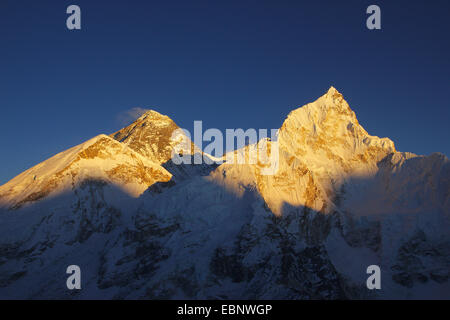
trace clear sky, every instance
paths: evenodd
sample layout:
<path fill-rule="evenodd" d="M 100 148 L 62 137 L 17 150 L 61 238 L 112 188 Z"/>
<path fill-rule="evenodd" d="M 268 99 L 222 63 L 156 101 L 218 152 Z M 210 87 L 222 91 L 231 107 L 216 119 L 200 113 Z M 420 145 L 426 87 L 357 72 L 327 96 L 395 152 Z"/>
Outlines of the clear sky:
<path fill-rule="evenodd" d="M 369 134 L 392 138 L 398 150 L 426 154 L 438 151 L 450 156 L 450 51 L 450 0 L 408 1 L 353 0 L 337 1 L 284 1 L 208 0 L 158 1 L 42 0 L 38 1 L 0 0 L 0 148 L 1 152 L 0 185 L 40 161 L 101 133 L 111 133 L 122 127 L 119 115 L 134 107 L 151 108 L 168 115 L 182 127 L 190 129 L 194 120 L 202 120 L 207 128 L 278 128 L 291 110 L 316 99 L 333 84 L 343 95 Z M 80 5 L 82 13 L 82 31 L 69 31 L 66 27 L 66 8 L 71 4 Z M 366 8 L 371 4 L 380 5 L 382 30 L 371 31 L 366 28 Z"/>

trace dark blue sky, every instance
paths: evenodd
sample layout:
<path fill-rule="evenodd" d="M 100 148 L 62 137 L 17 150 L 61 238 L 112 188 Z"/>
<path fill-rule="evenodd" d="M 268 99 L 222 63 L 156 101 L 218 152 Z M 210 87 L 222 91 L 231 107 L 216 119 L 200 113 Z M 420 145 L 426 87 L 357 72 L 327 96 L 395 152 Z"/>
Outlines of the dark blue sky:
<path fill-rule="evenodd" d="M 398 150 L 426 154 L 439 151 L 449 155 L 450 120 L 450 52 L 449 35 L 450 1 L 373 1 L 356 0 L 334 1 L 221 1 L 129 1 L 42 0 L 38 1 L 0 0 L 0 7 L 0 148 L 2 152 L 0 171 L 0 185 L 24 170 L 55 154 L 101 133 L 111 133 L 123 126 L 117 118 L 123 112 L 134 107 L 153 108 L 175 120 L 182 127 L 191 128 L 194 120 L 203 120 L 205 127 L 228 128 L 279 128 L 289 111 L 319 97 L 332 85 L 342 92 L 361 123 L 370 134 L 392 138 Z M 382 12 L 382 31 L 371 31 L 365 28 L 366 9 L 369 4 L 379 4 Z M 66 7 L 71 4 L 80 5 L 82 12 L 82 31 L 69 31 L 66 27 Z"/>

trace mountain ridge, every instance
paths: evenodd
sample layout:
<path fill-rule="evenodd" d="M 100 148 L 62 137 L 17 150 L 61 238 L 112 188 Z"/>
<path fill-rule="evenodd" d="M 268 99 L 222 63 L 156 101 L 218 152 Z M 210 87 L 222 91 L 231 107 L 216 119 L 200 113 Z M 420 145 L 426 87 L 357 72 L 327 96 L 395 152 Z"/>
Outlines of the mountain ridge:
<path fill-rule="evenodd" d="M 340 183 L 344 180 L 346 175 L 355 174 L 361 176 L 371 176 L 377 169 L 375 164 L 391 153 L 397 152 L 391 139 L 369 135 L 359 123 L 354 112 L 337 89 L 331 86 L 327 92 L 315 101 L 291 111 L 281 125 L 277 147 L 283 155 L 281 159 L 282 173 L 275 173 L 272 178 L 261 176 L 260 171 L 264 168 L 259 165 L 252 165 L 248 172 L 239 171 L 242 176 L 256 176 L 252 178 L 254 185 L 274 184 L 268 180 L 282 179 L 283 174 L 285 180 L 299 179 L 298 171 L 305 172 L 306 168 L 316 176 L 323 176 L 323 168 L 327 168 L 327 175 Z M 170 162 L 175 147 L 182 141 L 188 141 L 191 146 L 191 154 L 204 154 L 189 138 L 184 135 L 173 140 L 172 134 L 181 128 L 169 117 L 154 110 L 148 110 L 131 124 L 108 136 L 119 142 L 157 166 L 159 171 L 163 173 L 160 179 L 156 179 L 152 182 L 166 182 L 170 173 L 164 168 L 164 164 Z M 88 144 L 95 139 L 107 136 L 100 133 L 100 135 L 54 156 L 27 170 L 0 187 L 0 204 L 7 199 L 11 202 L 12 189 L 25 188 L 21 185 L 13 187 L 15 181 L 27 174 L 32 174 L 34 182 L 36 174 L 30 172 L 49 161 L 75 148 Z M 277 214 L 281 214 L 280 207 L 282 200 L 296 198 L 295 204 L 304 204 L 294 195 L 283 196 L 279 192 L 275 192 L 278 198 L 274 199 L 267 194 L 274 191 L 270 188 L 263 187 L 258 189 Z M 326 191 L 327 187 L 319 187 L 312 181 L 313 177 L 310 173 L 309 183 L 304 183 L 301 188 L 305 188 L 308 184 L 323 193 L 338 191 Z M 328 206 L 332 203 L 324 203 L 311 206 L 315 209 L 320 210 L 319 206 Z M 171 170 L 179 172 L 179 167 L 171 165 Z M 222 166 L 227 168 L 231 166 L 225 162 Z M 296 182 L 294 188 L 301 187 Z M 43 192 L 43 196 L 51 192 Z M 248 146 L 243 148 L 248 152 Z M 269 141 L 269 147 L 273 144 Z M 256 152 L 254 147 L 252 152 Z M 44 198 L 40 196 L 35 198 Z M 314 168 L 318 169 L 317 173 Z"/>
<path fill-rule="evenodd" d="M 171 176 L 165 169 L 143 157 L 129 148 L 106 135 L 101 134 L 79 145 L 62 152 L 39 164 L 27 170 L 4 185 L 0 187 L 0 203 L 8 204 L 16 210 L 24 204 L 38 201 L 55 192 L 61 192 L 69 187 L 73 187 L 85 178 L 84 174 L 89 178 L 103 179 L 113 184 L 121 180 L 126 183 L 121 185 L 131 194 L 136 196 L 145 191 L 149 184 L 160 181 L 168 181 Z M 124 177 L 125 175 L 133 172 L 135 176 L 131 175 Z M 90 171 L 88 173 L 82 172 L 86 170 Z M 66 180 L 66 185 L 61 181 Z"/>
<path fill-rule="evenodd" d="M 332 87 L 315 101 L 291 112 L 281 126 L 277 140 L 265 140 L 271 153 L 278 147 L 277 170 L 271 175 L 263 174 L 263 164 L 224 163 L 211 165 L 175 164 L 168 155 L 178 142 L 167 138 L 178 126 L 169 118 L 150 111 L 128 126 L 109 136 L 102 135 L 54 156 L 21 174 L 0 188 L 0 201 L 7 205 L 0 209 L 0 298 L 137 299 L 356 299 L 442 298 L 442 292 L 450 292 L 450 164 L 447 156 L 437 153 L 426 157 L 397 151 L 392 140 L 369 135 L 358 122 L 355 114 L 338 91 Z M 65 288 L 65 267 L 75 263 L 81 267 L 83 274 L 83 290 L 71 292 Z M 367 267 L 374 264 L 380 266 L 382 273 L 382 290 L 371 291 L 366 288 Z M 243 151 L 257 152 L 257 145 L 247 145 Z M 193 147 L 191 156 L 202 151 Z"/>

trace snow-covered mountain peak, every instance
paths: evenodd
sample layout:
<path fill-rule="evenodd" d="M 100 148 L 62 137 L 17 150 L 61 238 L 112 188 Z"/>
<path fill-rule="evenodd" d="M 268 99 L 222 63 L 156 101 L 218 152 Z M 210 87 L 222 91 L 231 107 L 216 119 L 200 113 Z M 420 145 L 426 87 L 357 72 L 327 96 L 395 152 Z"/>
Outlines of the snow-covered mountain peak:
<path fill-rule="evenodd" d="M 450 288 L 450 178 L 450 162 L 444 155 L 437 153 L 426 157 L 404 152 L 396 152 L 392 140 L 369 135 L 362 127 L 341 94 L 333 87 L 317 100 L 291 112 L 281 128 L 277 139 L 266 140 L 268 154 L 276 156 L 271 174 L 262 174 L 262 169 L 273 165 L 260 162 L 245 164 L 226 162 L 221 165 L 179 165 L 169 160 L 178 136 L 171 140 L 178 126 L 168 117 L 149 110 L 129 126 L 110 136 L 101 135 L 56 155 L 21 174 L 0 188 L 0 298 L 71 299 L 101 298 L 158 299 L 274 299 L 417 298 L 444 297 Z M 83 289 L 72 293 L 66 289 L 66 267 L 75 263 L 83 269 Z M 367 291 L 366 270 L 372 263 L 382 267 L 383 290 Z M 250 153 L 262 151 L 253 144 L 236 152 Z"/>
<path fill-rule="evenodd" d="M 173 147 L 177 142 L 172 139 L 174 132 L 180 128 L 177 125 L 172 119 L 153 110 L 149 110 L 130 125 L 110 135 L 114 139 L 126 145 L 143 156 L 156 163 L 162 164 L 171 159 Z"/>
<path fill-rule="evenodd" d="M 261 175 L 258 166 L 249 166 L 237 167 L 226 164 L 220 167 L 217 171 L 226 170 L 226 174 L 217 174 L 213 177 L 221 183 L 226 184 L 228 189 L 239 190 L 240 185 L 254 184 L 260 194 L 272 212 L 278 215 L 283 215 L 287 204 L 297 207 L 305 207 L 326 213 L 330 213 L 334 211 L 333 195 L 340 192 L 340 188 L 345 182 L 354 177 L 368 179 L 374 176 L 378 170 L 378 162 L 395 151 L 394 143 L 389 139 L 369 135 L 359 123 L 354 112 L 350 108 L 342 95 L 332 86 L 327 92 L 315 101 L 293 111 L 288 116 L 279 131 L 278 144 L 279 156 L 277 160 L 278 168 L 273 175 Z"/>
<path fill-rule="evenodd" d="M 155 110 L 150 110 L 152 109 L 148 110 L 140 116 L 137 120 L 156 121 L 168 122 L 166 123 L 174 122 L 166 115 L 164 115 Z"/>
<path fill-rule="evenodd" d="M 92 181 L 105 182 L 115 186 L 131 196 L 137 197 L 156 181 L 169 181 L 172 175 L 162 167 L 137 153 L 123 144 L 106 135 L 101 134 L 79 145 L 62 152 L 39 164 L 27 170 L 4 185 L 0 187 L 0 206 L 17 209 L 24 205 L 38 201 L 51 195 L 56 195 L 76 188 L 86 181 Z"/>
<path fill-rule="evenodd" d="M 341 93 L 331 86 L 328 91 L 316 100 L 292 111 L 288 116 L 288 118 L 296 118 L 305 122 L 312 122 L 317 125 L 327 120 L 331 120 L 345 122 L 353 122 L 358 123 L 355 113 L 351 109 Z"/>
<path fill-rule="evenodd" d="M 334 86 L 330 86 L 330 87 L 327 92 L 327 93 L 332 94 L 337 92 L 338 94 L 339 92 Z"/>
<path fill-rule="evenodd" d="M 330 86 L 330 87 L 327 92 L 326 95 L 333 96 L 338 95 L 342 96 L 342 95 L 334 86 Z"/>
<path fill-rule="evenodd" d="M 288 152 L 294 151 L 296 155 L 304 155 L 310 151 L 313 153 L 315 158 L 322 154 L 331 159 L 336 160 L 336 156 L 345 159 L 350 159 L 357 155 L 365 152 L 369 149 L 375 153 L 375 149 L 379 149 L 380 155 L 384 157 L 387 154 L 395 151 L 394 143 L 388 138 L 380 138 L 369 135 L 365 129 L 359 124 L 355 114 L 343 97 L 333 86 L 326 93 L 315 101 L 295 110 L 290 113 L 280 129 L 280 145 L 285 148 Z"/>

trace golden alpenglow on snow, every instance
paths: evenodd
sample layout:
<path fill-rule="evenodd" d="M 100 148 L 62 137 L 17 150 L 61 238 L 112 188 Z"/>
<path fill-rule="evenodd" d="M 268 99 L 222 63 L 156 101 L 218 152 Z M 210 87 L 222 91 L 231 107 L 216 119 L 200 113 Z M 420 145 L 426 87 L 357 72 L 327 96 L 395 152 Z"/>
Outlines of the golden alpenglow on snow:
<path fill-rule="evenodd" d="M 168 117 L 150 109 L 128 126 L 110 135 L 102 134 L 56 155 L 24 172 L 0 187 L 0 298 L 19 299 L 35 298 L 44 299 L 266 299 L 368 299 L 441 298 L 443 292 L 450 292 L 450 193 L 450 167 L 448 157 L 439 153 L 423 156 L 397 151 L 390 139 L 370 135 L 359 123 L 355 114 L 339 91 L 332 87 L 315 101 L 290 112 L 274 138 L 262 138 L 220 155 L 205 153 L 187 133 L 173 134 L 181 128 Z M 253 158 L 263 142 L 273 163 L 228 161 L 230 155 L 244 154 L 243 160 Z M 180 155 L 177 147 L 182 139 L 188 147 L 184 156 L 212 160 L 176 163 L 172 157 Z M 69 266 L 76 266 L 69 282 L 65 271 Z M 271 175 L 262 170 L 272 165 L 276 168 Z"/>

